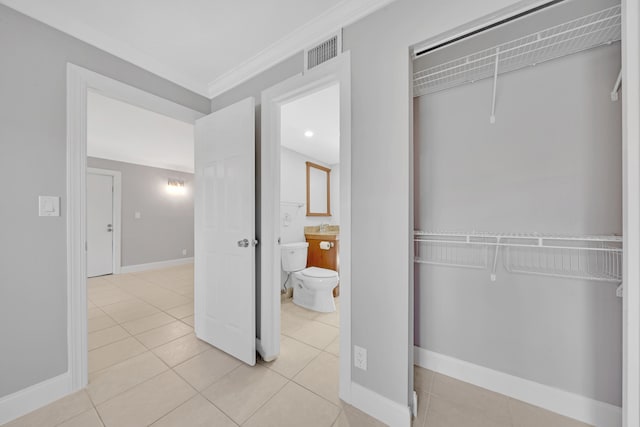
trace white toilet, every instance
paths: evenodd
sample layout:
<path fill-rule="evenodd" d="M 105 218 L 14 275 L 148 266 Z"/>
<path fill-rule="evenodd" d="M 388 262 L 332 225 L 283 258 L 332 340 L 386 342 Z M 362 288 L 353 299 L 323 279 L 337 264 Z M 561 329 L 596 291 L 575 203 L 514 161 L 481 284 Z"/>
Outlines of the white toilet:
<path fill-rule="evenodd" d="M 336 310 L 332 290 L 337 285 L 339 278 L 338 273 L 332 270 L 314 267 L 305 268 L 307 261 L 307 253 L 309 244 L 305 242 L 296 243 L 282 244 L 281 249 L 282 268 L 286 272 L 291 273 L 290 282 L 293 288 L 293 302 L 301 307 L 320 312 L 332 312 Z"/>

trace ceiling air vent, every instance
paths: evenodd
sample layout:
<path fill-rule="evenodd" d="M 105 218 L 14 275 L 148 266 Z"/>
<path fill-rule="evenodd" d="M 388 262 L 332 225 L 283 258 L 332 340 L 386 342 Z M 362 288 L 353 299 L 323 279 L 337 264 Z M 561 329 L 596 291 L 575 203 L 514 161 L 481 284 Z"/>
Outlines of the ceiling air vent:
<path fill-rule="evenodd" d="M 309 70 L 314 68 L 321 64 L 338 56 L 341 49 L 341 40 L 340 33 L 336 33 L 327 39 L 305 50 L 305 70 Z"/>

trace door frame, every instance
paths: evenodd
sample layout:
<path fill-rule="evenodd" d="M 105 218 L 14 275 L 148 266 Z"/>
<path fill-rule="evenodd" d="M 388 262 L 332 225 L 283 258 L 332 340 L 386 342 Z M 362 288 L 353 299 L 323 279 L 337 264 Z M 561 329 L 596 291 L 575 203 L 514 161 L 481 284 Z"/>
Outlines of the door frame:
<path fill-rule="evenodd" d="M 112 268 L 113 274 L 120 274 L 121 268 L 121 203 L 122 195 L 121 172 L 119 171 L 96 168 L 91 167 L 87 167 L 87 173 L 89 174 L 111 176 L 113 180 L 112 205 L 112 232 L 113 238 L 112 255 L 113 259 Z"/>
<path fill-rule="evenodd" d="M 640 73 L 640 7 L 637 0 L 622 0 L 622 64 L 623 170 L 623 232 L 624 240 L 623 263 L 623 356 L 623 427 L 640 426 L 640 261 L 640 162 L 640 124 L 638 120 L 640 113 L 640 86 L 638 78 Z"/>
<path fill-rule="evenodd" d="M 171 101 L 73 64 L 67 62 L 67 139 L 66 150 L 67 156 L 66 181 L 67 200 L 66 204 L 67 218 L 67 350 L 71 392 L 84 388 L 88 382 L 87 313 L 86 241 L 86 188 L 87 158 L 87 95 L 90 90 L 98 92 L 115 99 L 189 123 L 193 123 L 204 114 Z"/>
<path fill-rule="evenodd" d="M 268 359 L 276 358 L 280 350 L 280 270 L 281 260 L 278 240 L 280 227 L 280 106 L 337 83 L 340 88 L 340 275 L 340 322 L 339 397 L 347 403 L 351 402 L 351 83 L 350 52 L 344 52 L 337 57 L 311 70 L 288 79 L 262 92 L 261 101 L 261 188 L 260 205 L 261 219 L 260 268 L 261 311 L 260 339 L 257 343 L 257 348 Z"/>

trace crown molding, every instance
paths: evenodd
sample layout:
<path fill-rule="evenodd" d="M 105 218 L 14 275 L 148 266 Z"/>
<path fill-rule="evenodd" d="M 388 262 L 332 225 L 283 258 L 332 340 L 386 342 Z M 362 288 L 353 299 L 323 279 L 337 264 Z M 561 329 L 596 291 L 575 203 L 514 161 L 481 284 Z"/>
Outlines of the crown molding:
<path fill-rule="evenodd" d="M 292 55 L 305 49 L 325 37 L 391 3 L 396 0 L 344 0 L 324 13 L 295 30 L 249 59 L 209 83 L 208 88 L 208 97 L 213 98 L 257 75 L 267 69 L 286 59 Z"/>
<path fill-rule="evenodd" d="M 18 0 L 0 0 L 0 4 L 4 5 L 73 37 L 102 50 L 205 97 L 212 98 L 240 84 L 293 55 L 301 51 L 338 30 L 395 1 L 396 0 L 345 0 L 297 29 L 252 57 L 207 84 L 184 73 L 132 47 L 89 26 L 73 20 L 58 10 L 54 2 L 35 4 Z"/>
<path fill-rule="evenodd" d="M 139 67 L 203 96 L 208 97 L 206 82 L 202 82 L 158 61 L 152 57 L 84 24 L 80 23 L 61 13 L 56 6 L 56 2 L 47 2 L 45 7 L 41 2 L 37 5 L 21 0 L 0 0 L 0 4 L 4 5 L 73 37 L 133 64 Z"/>

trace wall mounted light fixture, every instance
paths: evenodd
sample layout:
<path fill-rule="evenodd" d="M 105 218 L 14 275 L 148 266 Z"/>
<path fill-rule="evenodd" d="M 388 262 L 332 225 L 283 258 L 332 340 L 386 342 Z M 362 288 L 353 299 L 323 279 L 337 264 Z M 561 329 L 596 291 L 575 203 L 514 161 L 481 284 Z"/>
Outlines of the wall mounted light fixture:
<path fill-rule="evenodd" d="M 185 181 L 180 179 L 173 178 L 169 178 L 168 181 L 167 187 L 167 191 L 171 194 L 179 194 L 177 195 L 185 194 Z"/>

